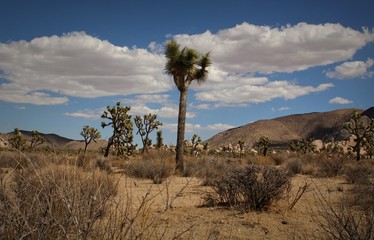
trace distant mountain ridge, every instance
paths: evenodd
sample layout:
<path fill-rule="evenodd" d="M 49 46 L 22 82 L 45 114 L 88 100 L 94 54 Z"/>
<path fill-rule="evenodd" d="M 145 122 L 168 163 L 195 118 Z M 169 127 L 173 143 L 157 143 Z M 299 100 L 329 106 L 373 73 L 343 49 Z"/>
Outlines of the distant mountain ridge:
<path fill-rule="evenodd" d="M 349 120 L 353 111 L 357 111 L 371 118 L 374 118 L 374 106 L 365 111 L 361 109 L 341 109 L 328 112 L 316 112 L 310 113 L 289 115 L 268 120 L 261 120 L 238 127 L 221 132 L 207 140 L 209 146 L 214 147 L 231 144 L 237 144 L 239 140 L 245 141 L 246 145 L 251 146 L 261 137 L 267 137 L 276 145 L 284 146 L 293 140 L 306 139 L 312 138 L 327 141 L 331 139 L 340 140 L 348 135 L 342 129 L 342 125 Z"/>
<path fill-rule="evenodd" d="M 53 133 L 43 134 L 45 133 L 40 133 L 45 139 L 45 143 L 52 145 L 57 147 L 62 146 L 69 143 L 70 142 L 75 141 L 77 140 L 70 139 Z M 27 140 L 31 139 L 32 135 L 32 131 L 20 130 L 20 131 L 24 136 Z M 11 132 L 6 134 L 9 136 L 11 135 L 15 132 Z"/>

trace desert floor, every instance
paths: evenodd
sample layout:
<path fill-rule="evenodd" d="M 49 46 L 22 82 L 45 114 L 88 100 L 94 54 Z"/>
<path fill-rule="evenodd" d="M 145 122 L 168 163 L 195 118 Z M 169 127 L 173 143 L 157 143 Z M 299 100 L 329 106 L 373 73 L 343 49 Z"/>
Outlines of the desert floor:
<path fill-rule="evenodd" d="M 230 208 L 217 206 L 209 207 L 204 206 L 204 196 L 214 191 L 211 187 L 203 186 L 198 178 L 171 177 L 163 183 L 158 185 L 154 184 L 149 180 L 130 178 L 118 173 L 120 177 L 118 198 L 130 198 L 135 205 L 141 203 L 146 195 L 148 210 L 143 215 L 145 222 L 156 221 L 153 232 L 157 236 L 164 234 L 164 239 L 171 239 L 180 235 L 180 239 L 319 239 L 323 233 L 318 227 L 320 206 L 318 199 L 323 196 L 330 202 L 340 198 L 344 192 L 351 186 L 342 178 L 314 178 L 304 175 L 297 175 L 292 178 L 292 188 L 289 196 L 273 204 L 268 210 L 261 212 L 243 212 Z M 309 190 L 304 194 L 293 208 L 289 209 L 290 204 L 299 188 L 306 180 L 310 185 Z"/>

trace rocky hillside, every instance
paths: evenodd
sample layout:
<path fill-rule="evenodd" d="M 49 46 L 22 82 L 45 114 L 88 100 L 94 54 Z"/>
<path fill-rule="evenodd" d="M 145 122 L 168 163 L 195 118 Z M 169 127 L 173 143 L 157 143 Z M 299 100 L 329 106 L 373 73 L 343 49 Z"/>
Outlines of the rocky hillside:
<path fill-rule="evenodd" d="M 314 138 L 315 139 L 321 139 L 325 141 L 332 139 L 339 140 L 344 137 L 346 137 L 341 129 L 344 122 L 348 121 L 353 111 L 363 112 L 362 110 L 356 109 L 341 109 L 328 112 L 318 112 L 285 116 L 269 120 L 261 120 L 221 132 L 209 139 L 207 141 L 211 147 L 215 147 L 230 144 L 228 143 L 237 144 L 239 140 L 244 140 L 247 145 L 251 146 L 261 137 L 267 137 L 276 145 L 284 146 L 293 140 Z M 364 113 L 373 114 L 374 108 L 370 108 Z"/>

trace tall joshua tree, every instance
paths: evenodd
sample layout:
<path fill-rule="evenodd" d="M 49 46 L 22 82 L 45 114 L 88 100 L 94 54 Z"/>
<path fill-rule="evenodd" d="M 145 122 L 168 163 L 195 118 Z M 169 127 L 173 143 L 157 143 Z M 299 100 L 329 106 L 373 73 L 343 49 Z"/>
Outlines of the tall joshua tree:
<path fill-rule="evenodd" d="M 171 40 L 166 43 L 165 55 L 167 59 L 165 67 L 166 73 L 172 76 L 175 84 L 180 93 L 177 136 L 176 157 L 176 170 L 182 172 L 184 167 L 183 159 L 184 147 L 184 137 L 185 131 L 186 111 L 188 88 L 193 81 L 200 83 L 204 82 L 207 78 L 208 74 L 207 67 L 209 67 L 211 63 L 209 53 L 202 55 L 198 51 L 186 47 L 182 49 L 178 43 L 174 40 Z"/>

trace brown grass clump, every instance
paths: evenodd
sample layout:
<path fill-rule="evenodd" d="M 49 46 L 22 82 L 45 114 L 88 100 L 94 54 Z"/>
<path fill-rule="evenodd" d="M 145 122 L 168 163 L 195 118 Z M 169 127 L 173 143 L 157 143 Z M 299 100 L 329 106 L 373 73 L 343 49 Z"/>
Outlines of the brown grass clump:
<path fill-rule="evenodd" d="M 151 179 L 155 184 L 159 184 L 163 182 L 174 173 L 175 167 L 175 161 L 169 153 L 161 151 L 154 151 L 147 153 L 145 153 L 135 158 L 130 160 L 125 166 L 124 164 L 124 170 L 126 174 L 133 177 Z"/>
<path fill-rule="evenodd" d="M 97 221 L 104 217 L 107 212 L 110 201 L 116 194 L 116 182 L 109 176 L 99 172 L 92 172 L 88 173 L 72 166 L 60 165 L 49 165 L 42 168 L 36 168 L 34 164 L 30 168 L 21 170 L 14 172 L 13 181 L 9 188 L 1 187 L 0 194 L 1 203 L 0 218 L 0 235 L 4 236 L 8 239 L 43 239 L 46 237 L 50 239 L 59 239 L 63 238 L 84 239 L 94 236 L 94 227 Z"/>

